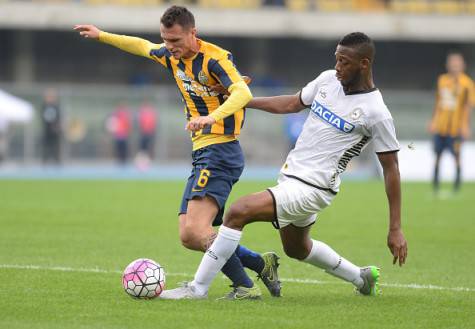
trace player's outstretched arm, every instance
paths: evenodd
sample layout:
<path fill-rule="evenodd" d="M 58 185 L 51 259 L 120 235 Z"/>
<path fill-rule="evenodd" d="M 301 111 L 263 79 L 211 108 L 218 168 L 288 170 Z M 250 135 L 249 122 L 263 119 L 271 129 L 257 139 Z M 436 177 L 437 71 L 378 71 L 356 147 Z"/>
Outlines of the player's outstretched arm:
<path fill-rule="evenodd" d="M 398 260 L 401 267 L 405 262 L 407 255 L 407 243 L 401 228 L 401 199 L 400 176 L 398 162 L 397 152 L 392 152 L 388 153 L 382 153 L 378 154 L 378 158 L 382 166 L 386 191 L 388 199 L 390 214 L 389 230 L 387 241 L 388 246 L 393 256 L 393 264 L 395 264 Z"/>
<path fill-rule="evenodd" d="M 269 97 L 257 97 L 252 99 L 247 105 L 248 107 L 265 111 L 271 113 L 279 114 L 296 113 L 307 107 L 302 104 L 300 97 L 300 93 L 293 95 L 284 95 Z"/>
<path fill-rule="evenodd" d="M 102 31 L 93 25 L 75 25 L 74 30 L 79 32 L 80 35 L 86 38 L 97 40 L 104 43 L 109 44 L 127 52 L 137 55 L 146 57 L 150 59 L 150 50 L 157 46 L 147 40 L 136 37 L 134 37 L 109 33 Z"/>

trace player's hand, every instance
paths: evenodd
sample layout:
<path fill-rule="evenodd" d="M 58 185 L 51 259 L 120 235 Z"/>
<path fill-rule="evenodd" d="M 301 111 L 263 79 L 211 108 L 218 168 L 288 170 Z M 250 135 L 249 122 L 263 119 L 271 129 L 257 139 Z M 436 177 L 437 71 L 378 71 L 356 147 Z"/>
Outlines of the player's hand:
<path fill-rule="evenodd" d="M 94 39 L 97 40 L 99 39 L 99 35 L 101 31 L 95 26 L 93 25 L 75 25 L 74 28 L 74 30 L 79 32 L 80 35 L 86 38 Z"/>
<path fill-rule="evenodd" d="M 202 129 L 207 126 L 209 126 L 215 123 L 216 122 L 214 118 L 210 116 L 201 116 L 203 117 L 198 117 L 194 118 L 188 122 L 185 129 L 191 131 L 197 131 Z"/>
<path fill-rule="evenodd" d="M 228 90 L 223 86 L 220 84 L 216 84 L 209 87 L 211 91 L 215 92 L 222 95 L 228 96 L 230 94 Z"/>
<path fill-rule="evenodd" d="M 388 234 L 387 244 L 393 256 L 393 264 L 396 264 L 397 261 L 399 261 L 399 266 L 401 266 L 405 263 L 407 256 L 407 244 L 403 232 L 399 229 L 394 230 L 390 230 Z"/>

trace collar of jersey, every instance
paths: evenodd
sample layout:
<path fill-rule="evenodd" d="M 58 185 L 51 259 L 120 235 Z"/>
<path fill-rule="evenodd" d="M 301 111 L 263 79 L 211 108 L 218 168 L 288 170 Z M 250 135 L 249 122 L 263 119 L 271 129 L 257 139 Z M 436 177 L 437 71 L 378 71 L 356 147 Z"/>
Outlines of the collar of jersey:
<path fill-rule="evenodd" d="M 370 93 L 379 89 L 375 87 L 373 88 L 372 88 L 365 90 L 352 91 L 347 93 L 345 91 L 345 94 L 346 96 L 359 94 L 363 94 Z"/>

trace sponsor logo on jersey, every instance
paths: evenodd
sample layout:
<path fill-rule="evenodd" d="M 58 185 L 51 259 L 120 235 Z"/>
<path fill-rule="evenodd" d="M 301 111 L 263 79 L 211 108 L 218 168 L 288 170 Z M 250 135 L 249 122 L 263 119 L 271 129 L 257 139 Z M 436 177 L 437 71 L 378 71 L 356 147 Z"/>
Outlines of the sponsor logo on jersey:
<path fill-rule="evenodd" d="M 177 78 L 183 81 L 185 81 L 190 82 L 194 80 L 191 77 L 187 76 L 185 72 L 180 69 L 179 68 L 176 72 L 176 74 Z"/>
<path fill-rule="evenodd" d="M 352 132 L 355 127 L 354 125 L 348 122 L 331 111 L 326 108 L 315 100 L 314 100 L 311 106 L 311 111 L 321 119 L 326 122 L 333 126 L 344 133 L 348 133 Z"/>

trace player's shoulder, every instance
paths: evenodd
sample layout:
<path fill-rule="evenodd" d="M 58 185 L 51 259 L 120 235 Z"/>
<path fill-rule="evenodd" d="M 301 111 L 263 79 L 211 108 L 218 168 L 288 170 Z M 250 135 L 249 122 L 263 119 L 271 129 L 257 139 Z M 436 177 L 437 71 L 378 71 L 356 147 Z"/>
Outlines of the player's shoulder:
<path fill-rule="evenodd" d="M 336 75 L 336 71 L 332 69 L 330 69 L 320 73 L 320 74 L 316 79 L 320 80 L 321 81 L 337 81 Z"/>
<path fill-rule="evenodd" d="M 363 109 L 367 117 L 371 122 L 375 123 L 383 120 L 392 119 L 392 116 L 387 106 L 379 89 L 377 89 L 364 95 L 364 107 Z"/>
<path fill-rule="evenodd" d="M 160 43 L 162 44 L 151 44 L 150 49 L 150 55 L 155 56 L 159 58 L 166 56 L 166 57 L 170 57 L 172 55 L 166 47 L 164 43 Z"/>
<path fill-rule="evenodd" d="M 316 77 L 307 84 L 307 88 L 311 87 L 314 88 L 318 86 L 323 86 L 321 85 L 327 84 L 333 81 L 334 82 L 339 82 L 336 78 L 336 71 L 334 70 L 327 70 L 322 72 Z"/>
<path fill-rule="evenodd" d="M 217 45 L 212 43 L 201 40 L 201 47 L 200 51 L 206 56 L 212 59 L 219 60 L 224 58 L 228 58 L 231 53 L 228 50 L 224 49 Z"/>
<path fill-rule="evenodd" d="M 473 86 L 474 82 L 467 74 L 463 73 L 462 72 L 460 79 L 462 83 L 463 84 L 467 86 Z"/>

